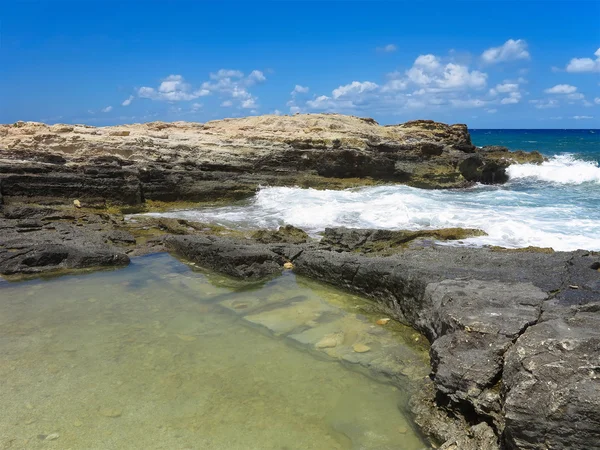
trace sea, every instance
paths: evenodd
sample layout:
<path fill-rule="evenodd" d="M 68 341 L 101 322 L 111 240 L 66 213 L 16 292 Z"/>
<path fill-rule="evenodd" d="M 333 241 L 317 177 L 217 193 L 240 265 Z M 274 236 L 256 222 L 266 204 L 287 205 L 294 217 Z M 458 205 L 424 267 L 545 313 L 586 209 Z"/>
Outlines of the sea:
<path fill-rule="evenodd" d="M 274 228 L 287 224 L 299 227 L 316 236 L 327 227 L 342 226 L 356 228 L 405 229 L 414 230 L 453 227 L 477 228 L 485 231 L 488 236 L 474 237 L 450 245 L 481 246 L 492 245 L 510 248 L 521 248 L 530 246 L 552 248 L 557 251 L 586 250 L 600 251 L 600 130 L 588 129 L 568 130 L 500 130 L 470 129 L 473 143 L 478 146 L 501 145 L 513 150 L 540 151 L 548 160 L 540 165 L 529 164 L 509 166 L 509 181 L 502 185 L 477 185 L 464 189 L 440 190 L 428 190 L 399 185 L 368 187 L 338 191 L 264 186 L 253 199 L 241 203 L 223 207 L 195 209 L 165 213 L 163 215 L 219 224 L 239 229 Z"/>

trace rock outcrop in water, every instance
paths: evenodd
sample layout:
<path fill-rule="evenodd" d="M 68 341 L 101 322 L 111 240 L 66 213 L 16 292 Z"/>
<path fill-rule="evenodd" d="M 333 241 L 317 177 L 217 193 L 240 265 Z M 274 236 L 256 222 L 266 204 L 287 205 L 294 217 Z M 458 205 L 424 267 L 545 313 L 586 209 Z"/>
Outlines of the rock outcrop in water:
<path fill-rule="evenodd" d="M 481 151 L 472 144 L 466 125 L 450 125 L 422 120 L 391 126 L 381 126 L 371 119 L 331 114 L 311 114 L 288 116 L 264 116 L 222 120 L 205 123 L 159 122 L 98 128 L 81 125 L 46 125 L 41 123 L 23 122 L 0 126 L 0 193 L 8 201 L 62 202 L 79 198 L 84 204 L 117 204 L 136 205 L 148 200 L 171 201 L 203 201 L 249 197 L 262 185 L 293 185 L 336 188 L 367 184 L 378 181 L 403 183 L 418 187 L 433 188 L 462 187 L 474 182 L 501 183 L 507 181 L 506 168 L 511 162 L 542 162 L 540 153 L 512 153 L 500 148 Z"/>
<path fill-rule="evenodd" d="M 600 332 L 597 327 L 600 311 L 600 255 L 589 252 L 498 252 L 491 249 L 472 249 L 437 246 L 410 249 L 385 257 L 326 249 L 355 241 L 356 230 L 330 230 L 328 241 L 320 245 L 268 244 L 219 237 L 172 236 L 166 242 L 173 251 L 201 264 L 232 275 L 274 274 L 281 270 L 282 261 L 291 259 L 297 273 L 373 298 L 383 312 L 421 331 L 431 342 L 432 381 L 436 392 L 436 405 L 463 419 L 462 425 L 441 423 L 439 411 L 432 411 L 417 401 L 414 405 L 418 423 L 446 445 L 442 448 L 491 449 L 503 446 L 509 449 L 600 449 Z"/>
<path fill-rule="evenodd" d="M 112 266 L 124 266 L 129 264 L 129 258 L 123 248 L 117 248 L 116 245 L 129 245 L 135 243 L 133 236 L 126 231 L 117 229 L 114 219 L 105 214 L 101 215 L 74 211 L 23 206 L 6 206 L 0 216 L 0 273 L 5 275 L 22 274 L 33 274 L 70 269 L 94 268 Z"/>

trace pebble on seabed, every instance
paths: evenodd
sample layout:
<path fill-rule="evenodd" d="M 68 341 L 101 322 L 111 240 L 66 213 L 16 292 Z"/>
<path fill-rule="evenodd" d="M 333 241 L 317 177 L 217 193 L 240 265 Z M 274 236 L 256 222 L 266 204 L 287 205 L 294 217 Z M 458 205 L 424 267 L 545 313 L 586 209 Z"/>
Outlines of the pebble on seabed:
<path fill-rule="evenodd" d="M 335 347 L 343 342 L 344 338 L 344 332 L 334 333 L 325 336 L 319 341 L 315 345 L 316 348 L 331 348 Z"/>
<path fill-rule="evenodd" d="M 371 349 L 367 345 L 359 343 L 355 344 L 354 343 L 353 348 L 354 352 L 361 353 L 367 352 Z"/>
<path fill-rule="evenodd" d="M 52 441 L 58 439 L 60 437 L 59 433 L 54 433 L 47 435 L 44 440 L 48 441 Z"/>

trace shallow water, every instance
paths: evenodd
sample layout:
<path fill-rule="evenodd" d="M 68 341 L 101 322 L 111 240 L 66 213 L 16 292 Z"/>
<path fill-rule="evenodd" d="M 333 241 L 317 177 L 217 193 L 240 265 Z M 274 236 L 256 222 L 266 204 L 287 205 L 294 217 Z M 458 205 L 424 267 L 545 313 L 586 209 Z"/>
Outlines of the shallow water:
<path fill-rule="evenodd" d="M 249 286 L 213 275 L 201 273 L 165 254 L 134 259 L 128 269 L 17 283 L 0 282 L 0 411 L 0 448 L 5 449 L 323 449 L 420 449 L 425 447 L 404 411 L 408 382 L 427 375 L 426 348 L 404 345 L 420 336 L 398 325 L 376 326 L 363 299 L 299 279 L 289 273 L 266 284 Z M 343 337 L 334 347 L 317 348 L 317 343 L 342 333 Z M 357 353 L 351 349 L 356 342 L 370 347 L 369 352 Z"/>

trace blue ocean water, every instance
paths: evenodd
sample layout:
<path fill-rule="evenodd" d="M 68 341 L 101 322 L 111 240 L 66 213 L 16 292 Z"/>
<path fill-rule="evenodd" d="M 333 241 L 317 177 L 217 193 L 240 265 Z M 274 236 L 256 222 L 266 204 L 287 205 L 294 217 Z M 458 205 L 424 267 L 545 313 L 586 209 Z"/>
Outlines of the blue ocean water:
<path fill-rule="evenodd" d="M 523 150 L 530 151 L 537 150 L 548 156 L 553 156 L 566 153 L 570 153 L 581 159 L 600 161 L 600 130 L 590 129 L 572 129 L 526 130 L 474 129 L 470 131 L 473 144 L 478 146 L 493 145 L 500 145 L 505 146 L 512 150 Z"/>
<path fill-rule="evenodd" d="M 564 251 L 580 249 L 600 250 L 600 130 L 472 130 L 472 140 L 475 145 L 504 145 L 513 150 L 538 150 L 549 159 L 541 165 L 511 165 L 508 170 L 510 179 L 505 185 L 477 185 L 467 189 L 445 190 L 426 190 L 397 185 L 370 187 L 338 191 L 277 187 L 265 187 L 251 200 L 242 205 L 172 212 L 165 215 L 221 224 L 227 226 L 247 229 L 260 227 L 275 228 L 284 224 L 291 224 L 316 234 L 331 226 L 341 226 L 361 228 L 424 229 L 451 227 L 469 227 L 485 230 L 488 236 L 467 239 L 460 244 L 472 246 L 493 245 L 516 248 L 529 246 L 548 247 Z"/>

